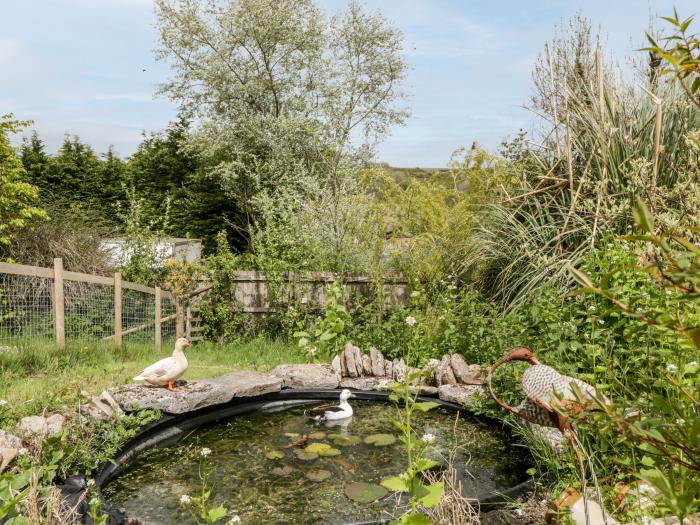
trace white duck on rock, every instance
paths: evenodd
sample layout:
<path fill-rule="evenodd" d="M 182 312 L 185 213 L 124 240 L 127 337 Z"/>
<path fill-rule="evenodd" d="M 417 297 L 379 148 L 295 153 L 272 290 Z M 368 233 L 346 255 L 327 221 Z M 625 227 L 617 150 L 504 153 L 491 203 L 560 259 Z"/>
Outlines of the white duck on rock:
<path fill-rule="evenodd" d="M 161 386 L 166 386 L 169 390 L 174 392 L 173 383 L 187 371 L 189 365 L 187 360 L 183 351 L 185 347 L 189 347 L 193 344 L 186 338 L 178 338 L 175 344 L 175 348 L 171 357 L 165 358 L 147 367 L 137 376 L 132 379 L 137 380 L 142 380 L 154 385 Z"/>
<path fill-rule="evenodd" d="M 348 402 L 348 398 L 355 397 L 349 389 L 343 389 L 340 394 L 340 405 L 324 405 L 312 408 L 304 411 L 305 416 L 316 421 L 335 421 L 345 419 L 351 417 L 353 414 L 353 410 L 351 406 Z"/>

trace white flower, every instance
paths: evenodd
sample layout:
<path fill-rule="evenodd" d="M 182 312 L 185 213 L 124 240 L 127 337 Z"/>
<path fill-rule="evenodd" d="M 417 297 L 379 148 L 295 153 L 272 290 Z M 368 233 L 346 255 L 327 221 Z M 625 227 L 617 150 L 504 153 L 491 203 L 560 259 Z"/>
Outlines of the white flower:
<path fill-rule="evenodd" d="M 204 449 L 203 447 L 200 453 L 200 454 L 202 457 L 206 457 L 210 455 L 212 451 L 211 450 L 211 449 L 205 447 Z"/>
<path fill-rule="evenodd" d="M 597 309 L 595 305 L 591 305 L 586 309 L 589 311 L 596 311 L 596 309 Z"/>
<path fill-rule="evenodd" d="M 675 423 L 678 425 L 685 425 L 686 422 L 685 419 L 681 418 L 677 419 L 676 418 Z"/>
<path fill-rule="evenodd" d="M 670 290 L 666 290 L 665 293 L 667 296 L 671 296 L 672 295 L 672 291 Z"/>
<path fill-rule="evenodd" d="M 416 298 L 420 296 L 420 292 L 416 290 L 411 292 L 410 295 L 411 298 Z"/>
<path fill-rule="evenodd" d="M 300 304 L 307 304 L 308 300 L 306 297 L 302 297 L 300 300 Z"/>
<path fill-rule="evenodd" d="M 100 501 L 98 498 L 94 497 L 89 502 L 89 503 L 92 507 L 96 507 L 100 505 Z"/>
<path fill-rule="evenodd" d="M 650 517 L 645 515 L 641 517 L 641 521 L 643 525 L 648 525 L 651 523 L 651 519 Z"/>
<path fill-rule="evenodd" d="M 698 366 L 698 365 L 697 361 L 693 361 L 689 363 L 686 365 L 689 367 L 694 367 Z"/>
<path fill-rule="evenodd" d="M 410 326 L 414 326 L 415 325 L 417 321 L 416 320 L 413 316 L 409 316 L 405 318 L 405 323 Z"/>
<path fill-rule="evenodd" d="M 666 366 L 666 371 L 670 373 L 674 373 L 678 371 L 678 367 L 677 366 L 673 364 L 670 364 Z"/>
<path fill-rule="evenodd" d="M 91 479 L 87 481 L 87 487 L 93 487 L 95 484 L 95 480 L 93 479 Z"/>
<path fill-rule="evenodd" d="M 241 520 L 240 516 L 236 515 L 231 518 L 230 523 L 240 523 L 241 521 Z"/>
<path fill-rule="evenodd" d="M 180 498 L 180 503 L 183 504 L 190 504 L 191 502 L 191 498 L 187 495 L 182 495 Z"/>
<path fill-rule="evenodd" d="M 434 435 L 430 433 L 426 433 L 421 437 L 421 441 L 427 444 L 430 444 L 434 442 L 435 441 L 435 437 Z"/>
<path fill-rule="evenodd" d="M 600 319 L 599 318 L 598 322 L 601 326 L 602 325 L 605 323 L 604 320 Z"/>
<path fill-rule="evenodd" d="M 6 400 L 2 399 L 0 399 L 0 406 L 3 406 L 7 404 L 8 402 Z"/>
<path fill-rule="evenodd" d="M 650 298 L 650 294 L 646 292 L 642 292 L 644 293 L 641 293 L 641 297 L 645 299 L 649 299 Z"/>

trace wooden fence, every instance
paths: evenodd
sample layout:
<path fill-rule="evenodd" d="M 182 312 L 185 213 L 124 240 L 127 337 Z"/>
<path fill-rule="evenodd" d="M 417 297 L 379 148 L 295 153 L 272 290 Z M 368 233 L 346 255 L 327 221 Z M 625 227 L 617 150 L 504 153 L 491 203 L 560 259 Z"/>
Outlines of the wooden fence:
<path fill-rule="evenodd" d="M 162 343 L 162 324 L 177 318 L 178 313 L 162 317 L 162 307 L 164 299 L 174 301 L 173 295 L 157 287 L 153 288 L 130 282 L 123 281 L 119 272 L 109 277 L 73 272 L 64 270 L 62 258 L 56 258 L 52 269 L 18 264 L 0 263 L 0 274 L 48 279 L 52 281 L 51 290 L 51 311 L 53 330 L 56 343 L 60 349 L 65 348 L 66 335 L 65 322 L 65 293 L 66 281 L 86 283 L 111 287 L 113 291 L 113 309 L 114 327 L 113 334 L 100 339 L 114 341 L 115 348 L 121 349 L 124 336 L 144 330 L 152 326 L 155 326 L 155 345 L 159 351 Z M 124 330 L 123 320 L 123 290 L 131 290 L 145 294 L 152 295 L 154 299 L 154 310 L 153 321 L 149 320 Z M 179 317 L 183 319 L 184 315 L 180 313 Z M 180 322 L 179 326 L 184 326 L 184 322 Z"/>

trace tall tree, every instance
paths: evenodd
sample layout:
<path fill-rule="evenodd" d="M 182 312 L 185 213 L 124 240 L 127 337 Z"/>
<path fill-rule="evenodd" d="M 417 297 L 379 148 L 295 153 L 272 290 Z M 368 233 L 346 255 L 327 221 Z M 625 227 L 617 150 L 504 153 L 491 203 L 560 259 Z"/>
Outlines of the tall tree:
<path fill-rule="evenodd" d="M 401 57 L 402 37 L 380 14 L 365 14 L 357 3 L 351 2 L 346 11 L 329 19 L 313 0 L 156 0 L 157 23 L 162 44 L 157 56 L 170 63 L 175 76 L 160 89 L 200 123 L 189 144 L 200 154 L 237 208 L 243 211 L 244 221 L 237 226 L 248 232 L 261 214 L 261 202 L 270 202 L 270 197 L 285 196 L 295 199 L 318 195 L 319 186 L 330 184 L 340 192 L 338 177 L 352 172 L 338 167 L 361 159 L 392 125 L 403 123 L 406 113 L 401 106 L 406 65 Z"/>
<path fill-rule="evenodd" d="M 0 119 L 0 246 L 9 244 L 21 229 L 29 227 L 34 220 L 47 218 L 45 212 L 35 205 L 38 199 L 39 189 L 26 181 L 27 175 L 20 159 L 11 145 L 9 139 L 9 135 L 17 133 L 28 123 L 15 120 L 11 115 L 2 115 Z"/>

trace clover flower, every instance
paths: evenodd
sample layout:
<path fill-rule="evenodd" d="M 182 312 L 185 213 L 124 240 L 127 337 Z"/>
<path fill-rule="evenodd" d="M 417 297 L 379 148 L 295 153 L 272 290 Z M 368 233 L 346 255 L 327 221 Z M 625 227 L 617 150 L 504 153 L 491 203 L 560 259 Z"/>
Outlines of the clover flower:
<path fill-rule="evenodd" d="M 4 406 L 8 404 L 8 402 L 6 400 L 2 399 L 0 399 L 0 406 Z"/>
<path fill-rule="evenodd" d="M 241 521 L 241 520 L 240 516 L 236 515 L 231 518 L 230 523 L 240 523 Z"/>
<path fill-rule="evenodd" d="M 183 504 L 190 504 L 191 502 L 191 498 L 187 495 L 182 495 L 180 498 L 180 503 Z"/>
<path fill-rule="evenodd" d="M 670 373 L 674 373 L 678 371 L 678 369 L 677 365 L 673 364 L 670 364 L 666 366 L 666 371 Z"/>
<path fill-rule="evenodd" d="M 211 449 L 204 447 L 206 448 L 202 448 L 200 455 L 205 458 L 211 454 Z"/>
<path fill-rule="evenodd" d="M 409 326 L 413 326 L 415 325 L 417 321 L 416 320 L 413 316 L 409 316 L 405 318 L 405 323 Z"/>
<path fill-rule="evenodd" d="M 421 441 L 424 443 L 429 444 L 433 443 L 436 439 L 434 435 L 430 433 L 426 433 L 421 437 Z"/>
<path fill-rule="evenodd" d="M 416 290 L 410 293 L 410 297 L 412 298 L 416 298 L 420 296 L 420 292 Z"/>

